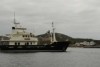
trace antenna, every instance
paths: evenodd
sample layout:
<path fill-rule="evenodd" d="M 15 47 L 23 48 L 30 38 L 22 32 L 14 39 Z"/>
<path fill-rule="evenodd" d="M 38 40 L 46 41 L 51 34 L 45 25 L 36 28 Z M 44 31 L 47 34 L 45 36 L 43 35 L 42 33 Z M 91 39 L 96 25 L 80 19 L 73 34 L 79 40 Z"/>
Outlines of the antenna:
<path fill-rule="evenodd" d="M 54 27 L 54 23 L 52 21 L 52 27 Z"/>
<path fill-rule="evenodd" d="M 17 23 L 16 20 L 15 16 L 16 16 L 14 11 L 14 22 L 15 28 L 16 28 L 18 24 L 21 24 L 19 23 Z"/>
<path fill-rule="evenodd" d="M 15 11 L 14 14 L 14 25 L 16 23 L 15 16 Z"/>

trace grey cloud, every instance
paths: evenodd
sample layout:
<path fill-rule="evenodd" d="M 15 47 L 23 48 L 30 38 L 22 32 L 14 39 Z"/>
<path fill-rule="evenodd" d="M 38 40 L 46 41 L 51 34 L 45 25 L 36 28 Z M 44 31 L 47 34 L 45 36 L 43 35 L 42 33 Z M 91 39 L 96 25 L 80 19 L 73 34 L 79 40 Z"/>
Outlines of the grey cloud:
<path fill-rule="evenodd" d="M 14 25 L 12 24 L 13 20 L 13 14 L 14 10 L 16 13 L 16 17 L 17 21 L 21 22 L 22 25 L 28 28 L 28 31 L 34 32 L 34 30 L 36 34 L 40 34 L 45 32 L 49 29 L 51 29 L 51 22 L 54 21 L 55 23 L 56 31 L 59 32 L 69 35 L 73 37 L 83 37 L 96 39 L 100 39 L 100 37 L 98 37 L 100 32 L 99 33 L 100 25 L 100 18 L 99 20 L 100 14 L 100 8 L 99 10 L 100 5 L 100 1 L 98 0 L 0 0 L 0 28 L 0 34 L 2 34 L 11 33 L 9 32 L 10 26 Z M 42 28 L 42 32 L 41 30 Z"/>

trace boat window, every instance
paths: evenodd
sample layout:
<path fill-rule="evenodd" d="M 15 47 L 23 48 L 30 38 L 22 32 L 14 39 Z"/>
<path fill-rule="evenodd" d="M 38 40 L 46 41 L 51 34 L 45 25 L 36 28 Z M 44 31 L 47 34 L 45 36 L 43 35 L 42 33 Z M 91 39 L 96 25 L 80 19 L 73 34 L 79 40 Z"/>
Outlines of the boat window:
<path fill-rule="evenodd" d="M 17 42 L 15 42 L 15 45 L 17 45 Z"/>
<path fill-rule="evenodd" d="M 29 45 L 29 42 L 27 42 L 27 45 Z"/>
<path fill-rule="evenodd" d="M 31 36 L 34 37 L 34 35 Z"/>
<path fill-rule="evenodd" d="M 29 38 L 29 35 L 28 36 Z"/>
<path fill-rule="evenodd" d="M 15 42 L 15 45 L 20 45 L 20 42 Z"/>
<path fill-rule="evenodd" d="M 27 45 L 26 42 L 25 45 Z"/>
<path fill-rule="evenodd" d="M 32 45 L 32 42 L 29 43 Z"/>
<path fill-rule="evenodd" d="M 25 37 L 24 34 L 23 37 Z"/>
<path fill-rule="evenodd" d="M 29 34 L 32 35 L 32 33 Z"/>
<path fill-rule="evenodd" d="M 18 42 L 18 45 L 20 45 L 20 42 Z"/>
<path fill-rule="evenodd" d="M 27 38 L 27 35 L 26 36 Z"/>
<path fill-rule="evenodd" d="M 32 35 L 29 36 L 32 37 Z"/>

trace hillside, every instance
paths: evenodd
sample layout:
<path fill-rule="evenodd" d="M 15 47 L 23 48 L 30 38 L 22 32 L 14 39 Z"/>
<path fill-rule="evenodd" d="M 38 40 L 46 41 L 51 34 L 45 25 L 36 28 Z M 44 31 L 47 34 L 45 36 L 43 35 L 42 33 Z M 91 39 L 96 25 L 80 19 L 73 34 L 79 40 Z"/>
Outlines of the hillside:
<path fill-rule="evenodd" d="M 57 41 L 63 41 L 68 40 L 72 40 L 73 38 L 69 36 L 59 33 L 55 33 L 55 34 Z M 50 36 L 46 33 L 44 34 L 39 35 L 36 37 L 40 37 L 38 38 L 43 37 L 44 38 Z"/>
<path fill-rule="evenodd" d="M 46 34 L 42 34 L 37 36 L 39 40 L 39 44 L 46 44 L 44 43 L 48 44 L 47 43 L 49 44 L 51 39 L 50 38 L 50 33 L 44 33 Z M 59 33 L 55 33 L 56 39 L 57 41 L 61 41 L 72 40 L 73 38 L 69 36 Z"/>
<path fill-rule="evenodd" d="M 56 36 L 56 40 L 59 41 L 64 41 L 68 40 L 71 41 L 71 45 L 69 46 L 74 45 L 75 47 L 75 43 L 84 42 L 85 41 L 89 42 L 94 41 L 96 44 L 97 47 L 100 43 L 100 40 L 89 39 L 81 38 L 74 38 L 64 34 L 58 33 L 56 33 L 55 36 Z M 39 39 L 39 44 L 50 43 L 50 37 L 48 40 L 48 36 L 51 34 L 48 35 L 48 33 L 44 33 L 46 34 L 42 34 L 37 36 Z"/>

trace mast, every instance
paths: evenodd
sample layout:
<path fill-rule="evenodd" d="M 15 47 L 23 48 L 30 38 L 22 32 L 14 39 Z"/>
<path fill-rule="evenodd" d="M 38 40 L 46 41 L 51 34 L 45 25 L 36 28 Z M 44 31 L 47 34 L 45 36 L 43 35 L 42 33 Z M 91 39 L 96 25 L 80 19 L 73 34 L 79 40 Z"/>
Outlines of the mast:
<path fill-rule="evenodd" d="M 14 14 L 14 24 L 16 29 L 18 25 L 19 24 L 21 23 L 18 23 L 16 21 L 15 15 L 15 11 Z"/>
<path fill-rule="evenodd" d="M 52 39 L 51 37 L 52 41 L 50 42 L 56 42 L 55 32 L 54 23 L 52 21 Z"/>
<path fill-rule="evenodd" d="M 16 23 L 15 16 L 15 11 L 14 14 L 14 25 Z"/>

